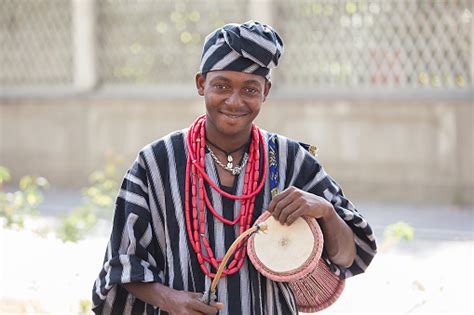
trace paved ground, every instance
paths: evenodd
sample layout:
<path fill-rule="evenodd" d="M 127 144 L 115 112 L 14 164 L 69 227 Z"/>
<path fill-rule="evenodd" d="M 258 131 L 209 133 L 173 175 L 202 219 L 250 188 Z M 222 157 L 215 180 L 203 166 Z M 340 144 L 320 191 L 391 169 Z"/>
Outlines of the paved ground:
<path fill-rule="evenodd" d="M 357 204 L 358 208 L 369 221 L 374 229 L 377 235 L 381 237 L 386 226 L 398 221 L 403 221 L 409 223 L 415 228 L 418 239 L 437 240 L 474 240 L 474 208 L 451 206 L 396 204 L 373 204 L 361 202 Z M 41 206 L 42 213 L 49 215 L 56 215 L 61 214 L 71 209 L 76 205 L 80 205 L 82 200 L 80 191 L 63 191 L 53 190 L 47 192 L 45 201 Z"/>
<path fill-rule="evenodd" d="M 404 221 L 415 227 L 415 237 L 413 241 L 383 246 L 366 273 L 347 281 L 345 291 L 339 300 L 322 314 L 474 314 L 474 209 L 445 206 L 382 205 L 360 203 L 359 207 L 374 228 L 380 246 L 385 227 L 393 222 Z M 0 314 L 77 314 L 79 301 L 90 297 L 91 286 L 99 270 L 107 240 L 105 235 L 89 239 L 76 244 L 64 243 L 52 237 L 41 238 L 27 231 L 15 231 L 0 229 Z M 42 212 L 46 215 L 56 215 L 81 203 L 80 193 L 72 191 L 50 191 L 46 197 L 46 201 L 42 206 Z"/>

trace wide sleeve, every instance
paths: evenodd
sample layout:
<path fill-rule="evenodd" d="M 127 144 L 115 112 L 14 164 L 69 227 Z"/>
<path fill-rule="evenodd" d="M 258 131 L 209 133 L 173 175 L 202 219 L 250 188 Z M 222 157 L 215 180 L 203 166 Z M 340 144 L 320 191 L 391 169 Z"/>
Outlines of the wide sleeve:
<path fill-rule="evenodd" d="M 339 216 L 344 220 L 354 233 L 356 248 L 356 256 L 352 265 L 348 268 L 335 264 L 323 252 L 323 257 L 326 262 L 334 273 L 342 278 L 347 278 L 365 271 L 375 255 L 377 248 L 374 233 L 368 222 L 349 199 L 345 197 L 341 188 L 325 171 L 316 158 L 301 146 L 299 144 L 294 150 L 294 163 L 296 164 L 291 175 L 291 185 L 320 196 L 331 202 Z"/>
<path fill-rule="evenodd" d="M 153 228 L 153 222 L 149 204 L 149 189 L 147 171 L 141 155 L 139 155 L 125 176 L 116 200 L 112 231 L 107 247 L 103 265 L 99 275 L 94 284 L 93 291 L 93 311 L 101 310 L 105 301 L 109 302 L 114 294 L 117 285 L 133 282 L 163 282 L 162 251 L 157 241 Z"/>

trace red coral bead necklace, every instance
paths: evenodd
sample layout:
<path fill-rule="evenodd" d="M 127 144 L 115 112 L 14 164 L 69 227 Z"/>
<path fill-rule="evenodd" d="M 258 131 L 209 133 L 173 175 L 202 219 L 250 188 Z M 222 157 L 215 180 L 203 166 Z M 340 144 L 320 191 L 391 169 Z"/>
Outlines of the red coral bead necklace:
<path fill-rule="evenodd" d="M 245 170 L 243 192 L 241 196 L 231 194 L 226 192 L 210 179 L 205 170 L 205 147 L 206 143 L 205 126 L 206 119 L 204 114 L 194 122 L 189 129 L 187 137 L 187 145 L 188 153 L 186 169 L 185 194 L 185 212 L 188 237 L 204 274 L 211 278 L 216 276 L 205 264 L 209 263 L 217 271 L 222 258 L 216 258 L 206 236 L 206 219 L 205 210 L 208 209 L 217 219 L 225 224 L 232 225 L 239 224 L 239 235 L 250 227 L 254 210 L 255 198 L 264 186 L 266 175 L 266 154 L 260 152 L 260 145 L 263 149 L 263 136 L 260 130 L 254 125 L 252 127 L 248 161 Z M 224 197 L 241 201 L 240 213 L 232 220 L 226 219 L 217 213 L 207 195 L 204 183 L 206 183 Z M 236 273 L 244 263 L 246 256 L 246 246 L 239 246 L 232 260 L 222 274 L 229 275 Z M 262 179 L 258 182 L 261 157 L 263 161 Z"/>

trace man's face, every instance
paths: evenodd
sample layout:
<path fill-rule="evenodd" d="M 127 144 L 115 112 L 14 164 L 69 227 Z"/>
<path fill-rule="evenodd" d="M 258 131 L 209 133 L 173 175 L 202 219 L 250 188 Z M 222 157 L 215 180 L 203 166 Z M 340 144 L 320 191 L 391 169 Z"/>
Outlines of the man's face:
<path fill-rule="evenodd" d="M 240 72 L 232 71 L 212 71 L 207 73 L 206 78 L 201 74 L 197 74 L 196 79 L 196 84 L 199 95 L 204 96 L 206 107 L 207 125 L 207 132 L 209 136 L 218 137 L 225 137 L 241 135 L 247 135 L 251 128 L 252 123 L 259 113 L 262 104 L 265 100 L 272 84 L 262 76 Z"/>

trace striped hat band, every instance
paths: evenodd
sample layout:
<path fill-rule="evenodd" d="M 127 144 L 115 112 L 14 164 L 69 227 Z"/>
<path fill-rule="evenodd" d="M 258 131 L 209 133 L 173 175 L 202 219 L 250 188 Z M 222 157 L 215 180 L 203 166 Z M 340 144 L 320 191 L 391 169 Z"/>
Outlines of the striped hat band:
<path fill-rule="evenodd" d="M 206 37 L 201 58 L 200 73 L 204 74 L 210 71 L 223 70 L 229 70 L 255 74 L 270 78 L 270 70 L 278 65 L 278 61 L 284 50 L 282 40 L 275 30 L 270 26 L 253 21 L 251 21 L 241 24 L 228 24 L 214 31 Z"/>

